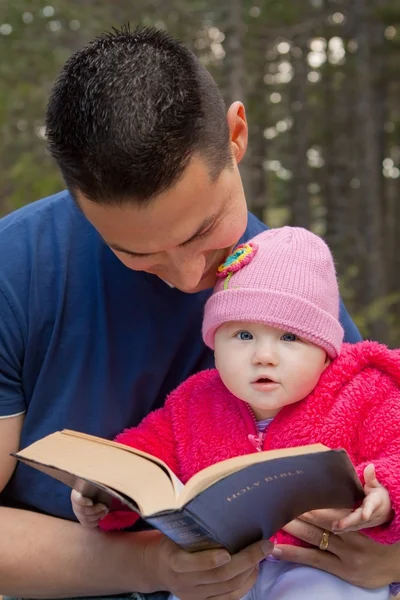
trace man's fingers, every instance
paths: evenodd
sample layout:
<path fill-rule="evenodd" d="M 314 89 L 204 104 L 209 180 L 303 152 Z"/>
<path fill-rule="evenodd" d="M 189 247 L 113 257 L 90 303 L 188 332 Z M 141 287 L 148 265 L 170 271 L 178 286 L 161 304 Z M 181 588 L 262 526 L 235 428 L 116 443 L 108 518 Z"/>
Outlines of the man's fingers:
<path fill-rule="evenodd" d="M 283 527 L 284 530 L 294 536 L 302 540 L 307 542 L 312 545 L 318 547 L 322 537 L 323 530 L 299 519 L 295 519 Z"/>
<path fill-rule="evenodd" d="M 210 571 L 231 562 L 231 555 L 225 550 L 209 550 L 193 553 L 189 553 L 183 550 L 166 538 L 162 543 L 165 548 L 165 553 L 168 554 L 168 562 L 171 569 L 177 573 L 190 573 Z"/>
<path fill-rule="evenodd" d="M 215 596 L 221 596 L 225 594 L 229 594 L 243 587 L 251 576 L 258 570 L 253 567 L 229 579 L 222 579 L 217 581 L 201 582 L 199 586 L 199 592 L 201 588 L 202 597 Z"/>
<path fill-rule="evenodd" d="M 305 522 L 298 519 L 295 520 L 285 525 L 283 529 L 292 535 L 318 548 L 321 541 L 324 530 L 320 528 Z M 329 552 L 335 554 L 340 550 L 340 545 L 344 544 L 339 535 L 331 534 L 329 538 Z M 282 549 L 282 546 L 278 547 Z"/>
<path fill-rule="evenodd" d="M 351 514 L 352 510 L 350 509 L 322 509 L 308 512 L 298 517 L 299 521 L 304 521 L 312 524 L 322 529 L 331 530 L 331 525 L 336 521 L 338 521 Z"/>
<path fill-rule="evenodd" d="M 264 540 L 251 545 L 232 557 L 232 566 L 238 574 L 248 569 L 256 566 L 263 560 L 270 555 L 273 549 L 273 544 L 267 540 Z"/>
<path fill-rule="evenodd" d="M 283 560 L 306 565 L 329 572 L 335 575 L 339 575 L 341 567 L 341 561 L 336 555 L 328 551 L 322 551 L 317 549 L 300 547 L 289 545 L 278 545 L 275 546 L 277 550 L 281 551 L 279 555 L 280 560 Z M 329 551 L 330 549 L 330 541 L 329 543 Z"/>
<path fill-rule="evenodd" d="M 255 583 L 258 575 L 258 570 L 254 568 L 241 575 L 241 581 L 237 578 L 230 580 L 229 585 L 223 584 L 213 586 L 211 593 L 209 591 L 205 597 L 212 598 L 212 600 L 239 600 L 245 596 L 247 592 L 251 590 Z M 201 591 L 206 591 L 207 586 L 200 586 Z M 224 587 L 223 591 L 217 589 L 223 587 Z"/>
<path fill-rule="evenodd" d="M 267 556 L 271 553 L 273 546 L 270 541 L 264 540 L 251 545 L 232 557 L 226 550 L 212 550 L 190 554 L 178 548 L 174 545 L 174 549 L 170 556 L 169 563 L 172 569 L 179 573 L 204 573 L 204 577 L 198 577 L 199 584 L 205 584 L 228 580 L 255 567 Z"/>

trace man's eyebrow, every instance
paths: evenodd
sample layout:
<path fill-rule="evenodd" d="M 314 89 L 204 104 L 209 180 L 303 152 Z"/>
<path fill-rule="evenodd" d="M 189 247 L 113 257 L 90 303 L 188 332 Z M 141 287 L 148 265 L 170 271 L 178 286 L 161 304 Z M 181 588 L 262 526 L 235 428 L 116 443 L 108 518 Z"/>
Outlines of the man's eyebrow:
<path fill-rule="evenodd" d="M 219 213 L 205 219 L 202 223 L 191 237 L 185 241 L 178 245 L 181 247 L 184 247 L 194 241 L 201 234 L 208 228 L 213 224 L 218 217 L 220 213 Z M 104 240 L 107 245 L 114 250 L 133 256 L 141 257 L 145 257 L 154 255 L 159 254 L 159 252 L 149 253 L 142 253 L 129 250 L 118 245 Z"/>

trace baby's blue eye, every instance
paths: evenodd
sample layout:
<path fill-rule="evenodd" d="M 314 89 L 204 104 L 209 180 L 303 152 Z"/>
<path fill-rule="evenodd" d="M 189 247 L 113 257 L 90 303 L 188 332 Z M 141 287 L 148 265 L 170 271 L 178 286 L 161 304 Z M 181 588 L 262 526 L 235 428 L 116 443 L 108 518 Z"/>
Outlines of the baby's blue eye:
<path fill-rule="evenodd" d="M 246 331 L 241 331 L 236 334 L 236 336 L 237 338 L 243 341 L 253 340 L 253 336 L 250 332 Z"/>
<path fill-rule="evenodd" d="M 298 336 L 294 334 L 290 333 L 286 333 L 281 336 L 281 340 L 283 341 L 290 342 L 298 340 Z"/>

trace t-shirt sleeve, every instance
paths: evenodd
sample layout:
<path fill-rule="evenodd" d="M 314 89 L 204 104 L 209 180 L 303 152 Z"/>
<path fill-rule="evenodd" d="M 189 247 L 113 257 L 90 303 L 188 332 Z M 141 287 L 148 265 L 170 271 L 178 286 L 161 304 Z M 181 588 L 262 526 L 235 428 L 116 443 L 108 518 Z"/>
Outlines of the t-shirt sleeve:
<path fill-rule="evenodd" d="M 23 353 L 24 344 L 21 330 L 11 303 L 0 286 L 0 418 L 11 416 L 25 412 L 26 405 L 22 387 L 22 375 Z"/>
<path fill-rule="evenodd" d="M 362 337 L 356 326 L 349 315 L 344 305 L 342 300 L 340 300 L 340 321 L 344 330 L 344 342 L 352 343 L 356 343 L 362 341 Z"/>

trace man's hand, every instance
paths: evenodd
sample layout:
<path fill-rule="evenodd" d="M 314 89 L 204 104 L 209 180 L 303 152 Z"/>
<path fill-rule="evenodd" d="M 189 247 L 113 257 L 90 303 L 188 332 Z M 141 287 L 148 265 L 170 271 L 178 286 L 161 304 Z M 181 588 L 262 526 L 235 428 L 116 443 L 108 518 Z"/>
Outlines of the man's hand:
<path fill-rule="evenodd" d="M 364 489 L 366 496 L 362 505 L 347 516 L 332 523 L 332 530 L 336 533 L 343 533 L 351 531 L 356 531 L 365 528 L 375 527 L 386 523 L 390 520 L 392 513 L 392 507 L 388 490 L 377 480 L 374 464 L 369 464 L 364 471 L 364 478 L 365 482 Z"/>
<path fill-rule="evenodd" d="M 272 544 L 265 540 L 252 545 L 233 556 L 223 549 L 204 551 L 192 554 L 184 551 L 163 535 L 147 546 L 144 556 L 144 560 L 147 565 L 148 572 L 153 572 L 157 580 L 157 590 L 165 590 L 171 592 L 182 600 L 205 600 L 211 597 L 215 600 L 239 600 L 251 589 L 255 582 L 258 572 L 258 564 L 272 552 Z"/>
<path fill-rule="evenodd" d="M 379 544 L 363 534 L 356 532 L 329 535 L 328 549 L 323 551 L 318 548 L 324 531 L 330 531 L 331 524 L 344 516 L 345 511 L 333 510 L 320 510 L 308 513 L 290 523 L 284 527 L 285 531 L 312 545 L 317 548 L 307 548 L 288 545 L 276 545 L 272 554 L 280 559 L 311 566 L 331 573 L 355 585 L 373 589 L 386 586 L 399 578 L 400 544 L 388 545 Z"/>

